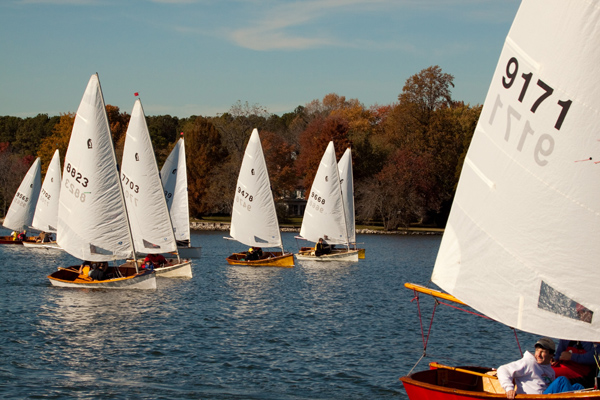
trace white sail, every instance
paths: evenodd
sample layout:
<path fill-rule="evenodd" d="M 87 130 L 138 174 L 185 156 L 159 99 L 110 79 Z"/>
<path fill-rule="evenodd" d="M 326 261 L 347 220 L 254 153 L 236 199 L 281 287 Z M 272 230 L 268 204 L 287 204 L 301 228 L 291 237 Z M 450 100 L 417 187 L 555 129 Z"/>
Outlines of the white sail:
<path fill-rule="evenodd" d="M 346 224 L 348 232 L 348 238 L 351 244 L 356 242 L 355 221 L 354 195 L 352 161 L 351 150 L 348 147 L 338 163 L 338 167 L 340 178 L 340 182 L 345 213 L 346 213 Z"/>
<path fill-rule="evenodd" d="M 432 276 L 436 284 L 482 313 L 511 327 L 545 336 L 587 341 L 600 341 L 600 298 L 595 273 L 600 255 L 600 166 L 594 160 L 600 160 L 600 76 L 597 72 L 600 50 L 593 39 L 600 37 L 600 5 L 596 2 L 557 0 L 523 0 L 506 40 L 464 165 L 456 195 Z M 580 317 L 582 306 L 594 313 L 590 321 Z"/>
<path fill-rule="evenodd" d="M 340 186 L 340 182 L 333 141 L 330 141 L 322 158 L 310 191 L 301 227 L 300 234 L 303 238 L 316 243 L 319 238 L 324 238 L 329 244 L 341 244 L 348 245 L 348 235 L 346 225 L 346 219 Z"/>
<path fill-rule="evenodd" d="M 59 195 L 61 186 L 61 174 L 59 150 L 57 149 L 54 154 L 49 165 L 42 185 L 33 220 L 32 225 L 35 229 L 47 232 L 55 232 L 57 231 Z"/>
<path fill-rule="evenodd" d="M 160 173 L 165 196 L 170 213 L 173 227 L 177 241 L 190 241 L 189 211 L 185 148 L 184 139 L 180 138 L 176 145 L 168 157 L 163 166 Z"/>
<path fill-rule="evenodd" d="M 170 217 L 162 187 L 157 164 L 141 101 L 137 98 L 133 108 L 125 139 L 121 169 L 121 183 L 123 187 L 132 234 L 136 251 L 144 253 L 164 253 L 176 250 L 176 244 Z"/>
<path fill-rule="evenodd" d="M 31 166 L 16 192 L 8 211 L 3 222 L 3 226 L 16 231 L 19 231 L 32 225 L 33 218 L 41 187 L 41 159 L 38 157 Z"/>
<path fill-rule="evenodd" d="M 238 178 L 233 206 L 230 234 L 236 240 L 248 246 L 271 247 L 278 247 L 282 246 L 281 238 L 272 191 L 258 131 L 254 129 L 252 133 L 245 152 Z"/>
<path fill-rule="evenodd" d="M 102 92 L 97 74 L 91 76 L 76 115 L 67 152 L 65 156 L 59 202 L 57 236 L 58 244 L 70 254 L 81 259 L 93 261 L 108 261 L 114 259 L 124 259 L 132 256 L 133 248 L 112 140 Z"/>

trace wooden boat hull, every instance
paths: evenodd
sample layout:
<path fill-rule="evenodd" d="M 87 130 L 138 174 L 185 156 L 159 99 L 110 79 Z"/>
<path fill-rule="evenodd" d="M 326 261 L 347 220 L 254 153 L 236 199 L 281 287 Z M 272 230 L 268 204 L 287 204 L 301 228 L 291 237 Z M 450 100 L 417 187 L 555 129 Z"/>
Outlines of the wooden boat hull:
<path fill-rule="evenodd" d="M 143 270 L 136 274 L 133 264 L 127 263 L 117 267 L 109 267 L 109 272 L 114 271 L 118 269 L 123 276 L 118 278 L 109 279 L 100 281 L 96 281 L 78 274 L 79 266 L 73 266 L 66 268 L 60 268 L 48 277 L 52 286 L 74 288 L 87 288 L 110 289 L 156 289 L 156 274 L 152 271 L 147 271 Z"/>
<path fill-rule="evenodd" d="M 0 244 L 2 244 L 23 245 L 24 242 L 35 243 L 37 238 L 33 237 L 29 237 L 25 240 L 24 241 L 20 240 L 15 240 L 10 236 L 0 236 Z"/>
<path fill-rule="evenodd" d="M 417 372 L 407 376 L 400 378 L 406 390 L 408 396 L 410 400 L 454 400 L 499 399 L 506 398 L 506 394 L 502 393 L 493 393 L 484 391 L 483 384 L 483 377 L 453 370 L 443 369 L 431 369 L 425 371 Z M 545 400 L 553 399 L 600 399 L 600 391 L 596 390 L 590 390 L 588 391 L 576 392 L 547 395 L 527 395 L 519 394 L 516 398 Z M 460 367 L 460 368 L 483 374 L 492 369 L 479 367 Z"/>
<path fill-rule="evenodd" d="M 181 247 L 178 247 L 177 250 L 181 258 L 189 259 L 196 258 L 200 258 L 201 254 L 201 247 L 190 247 L 185 246 Z"/>
<path fill-rule="evenodd" d="M 38 242 L 23 242 L 24 246 L 29 248 L 48 249 L 58 250 L 62 250 L 62 248 L 56 243 L 58 242 L 42 242 L 44 243 Z"/>
<path fill-rule="evenodd" d="M 365 259 L 365 249 L 364 249 L 358 248 L 360 249 L 350 249 L 353 250 L 358 250 L 358 259 Z M 309 253 L 313 251 L 315 249 L 312 247 L 302 247 L 299 253 Z M 338 249 L 336 248 L 332 250 L 332 253 L 347 253 L 346 249 Z"/>
<path fill-rule="evenodd" d="M 154 269 L 157 276 L 163 278 L 192 278 L 192 271 L 191 267 L 192 263 L 190 260 L 183 260 L 179 263 L 177 263 L 177 260 L 169 260 L 169 264 L 162 267 L 158 267 Z"/>
<path fill-rule="evenodd" d="M 313 255 L 314 249 L 308 248 L 310 250 L 301 250 L 296 256 L 297 260 L 302 261 L 330 262 L 333 261 L 354 262 L 358 262 L 359 258 L 359 250 L 353 250 L 337 249 L 333 251 L 329 254 L 325 254 L 320 256 Z"/>
<path fill-rule="evenodd" d="M 244 253 L 235 253 L 226 258 L 227 262 L 231 265 L 256 266 L 281 267 L 287 268 L 294 267 L 294 257 L 292 253 L 288 253 L 282 254 L 282 252 L 264 252 L 264 255 L 262 259 L 249 261 L 245 260 L 246 254 Z"/>

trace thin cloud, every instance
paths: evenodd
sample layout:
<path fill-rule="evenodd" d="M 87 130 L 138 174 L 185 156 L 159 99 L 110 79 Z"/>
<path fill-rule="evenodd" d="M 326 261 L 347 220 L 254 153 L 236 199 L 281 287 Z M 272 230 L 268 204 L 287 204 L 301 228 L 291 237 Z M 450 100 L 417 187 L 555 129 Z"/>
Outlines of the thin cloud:
<path fill-rule="evenodd" d="M 488 10 L 490 5 L 495 3 L 490 0 L 322 0 L 314 1 L 296 1 L 278 5 L 274 5 L 272 1 L 264 2 L 259 1 L 251 3 L 256 14 L 261 15 L 258 19 L 247 26 L 236 29 L 228 34 L 229 39 L 241 47 L 259 51 L 280 50 L 303 50 L 331 46 L 356 47 L 368 42 L 363 40 L 359 42 L 335 32 L 329 25 L 329 21 L 335 21 L 340 14 L 350 14 L 359 15 L 383 12 L 387 14 L 402 11 L 403 14 L 412 10 L 430 10 L 438 12 L 445 9 L 452 13 L 458 8 L 464 11 L 463 18 L 471 19 L 475 18 L 484 19 L 490 15 L 483 11 L 472 11 L 466 7 L 477 8 L 485 5 Z M 389 47 L 399 47 L 396 45 L 379 43 L 378 46 Z M 493 15 L 498 19 L 498 7 L 493 7 Z M 407 44 L 398 46 L 409 48 Z"/>

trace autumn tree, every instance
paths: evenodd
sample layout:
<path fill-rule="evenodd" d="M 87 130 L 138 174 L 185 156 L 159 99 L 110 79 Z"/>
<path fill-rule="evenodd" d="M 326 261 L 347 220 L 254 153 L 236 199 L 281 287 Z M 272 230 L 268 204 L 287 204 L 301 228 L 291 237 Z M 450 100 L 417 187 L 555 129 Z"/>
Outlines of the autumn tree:
<path fill-rule="evenodd" d="M 188 192 L 190 200 L 190 214 L 197 217 L 201 215 L 214 212 L 231 198 L 231 204 L 233 201 L 233 190 L 236 180 L 231 183 L 231 176 L 218 170 L 229 160 L 227 150 L 222 146 L 220 134 L 214 125 L 207 118 L 197 117 L 188 121 L 183 128 L 185 134 L 188 181 Z M 220 184 L 231 185 L 231 191 L 219 186 Z"/>
<path fill-rule="evenodd" d="M 3 215 L 6 215 L 7 210 L 11 203 L 16 192 L 27 172 L 36 158 L 30 155 L 23 157 L 18 156 L 12 149 L 8 142 L 0 143 L 0 170 L 4 172 L 0 174 L 0 197 L 2 204 Z"/>
<path fill-rule="evenodd" d="M 220 133 L 223 145 L 227 148 L 228 153 L 234 158 L 241 160 L 248 140 L 253 129 L 256 128 L 260 131 L 265 124 L 270 115 L 265 107 L 257 104 L 250 105 L 246 100 L 245 104 L 238 100 L 230 109 L 228 112 L 212 120 Z"/>
<path fill-rule="evenodd" d="M 294 156 L 296 153 L 294 146 L 286 142 L 282 136 L 268 131 L 261 131 L 260 135 L 264 154 L 273 192 L 276 199 L 290 196 L 297 186 L 298 179 L 296 171 L 294 167 Z"/>
<path fill-rule="evenodd" d="M 38 155 L 41 159 L 42 163 L 42 173 L 45 174 L 55 151 L 58 148 L 61 159 L 63 160 L 67 150 L 75 118 L 75 113 L 64 113 L 66 114 L 61 114 L 59 122 L 53 127 L 52 135 L 43 140 L 39 146 Z"/>
<path fill-rule="evenodd" d="M 309 189 L 315 176 L 321 159 L 329 142 L 333 140 L 336 151 L 336 158 L 339 159 L 350 145 L 350 141 L 348 137 L 349 129 L 347 121 L 335 116 L 324 118 L 319 118 L 312 121 L 300 136 L 300 152 L 296 162 L 296 170 L 303 179 L 303 186 L 307 189 Z"/>
<path fill-rule="evenodd" d="M 32 155 L 37 153 L 38 147 L 42 140 L 51 135 L 53 127 L 59 121 L 59 117 L 50 117 L 46 114 L 38 114 L 36 117 L 24 119 L 20 124 L 16 132 L 14 141 L 11 143 L 15 151 L 24 155 Z"/>
<path fill-rule="evenodd" d="M 408 227 L 410 223 L 421 219 L 427 214 L 429 198 L 435 193 L 435 182 L 432 176 L 430 154 L 419 154 L 403 149 L 398 149 L 379 173 L 372 179 L 357 188 L 358 195 L 366 200 L 357 205 L 357 214 L 359 218 L 364 220 L 381 219 L 385 230 L 393 230 L 400 226 Z"/>

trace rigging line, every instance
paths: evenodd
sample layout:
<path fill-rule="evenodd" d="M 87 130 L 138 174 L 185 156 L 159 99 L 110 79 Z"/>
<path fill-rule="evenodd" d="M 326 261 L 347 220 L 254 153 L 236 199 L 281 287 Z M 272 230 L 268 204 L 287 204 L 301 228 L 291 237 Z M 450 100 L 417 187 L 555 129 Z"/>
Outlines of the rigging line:
<path fill-rule="evenodd" d="M 520 342 L 518 338 L 516 329 L 514 328 L 510 328 L 513 330 L 518 347 L 522 358 L 523 356 L 523 352 L 521 347 Z"/>

